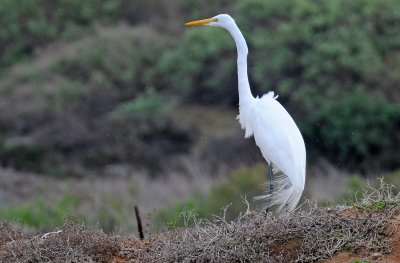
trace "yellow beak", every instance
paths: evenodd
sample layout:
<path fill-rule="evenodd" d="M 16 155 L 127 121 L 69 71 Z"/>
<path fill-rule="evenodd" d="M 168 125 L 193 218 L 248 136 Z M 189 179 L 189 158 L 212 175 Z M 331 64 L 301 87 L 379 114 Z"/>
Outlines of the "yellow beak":
<path fill-rule="evenodd" d="M 206 25 L 212 22 L 216 22 L 219 20 L 216 18 L 210 18 L 208 19 L 198 20 L 185 23 L 185 26 L 193 26 Z"/>

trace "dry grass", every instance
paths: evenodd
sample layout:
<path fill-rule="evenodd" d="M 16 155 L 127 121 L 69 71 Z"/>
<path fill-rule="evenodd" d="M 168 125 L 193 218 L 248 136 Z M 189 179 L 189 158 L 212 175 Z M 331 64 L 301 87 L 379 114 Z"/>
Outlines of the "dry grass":
<path fill-rule="evenodd" d="M 231 222 L 227 222 L 223 215 L 211 221 L 205 220 L 198 220 L 192 213 L 185 213 L 186 227 L 179 230 L 152 237 L 143 243 L 137 240 L 125 244 L 120 256 L 129 262 L 310 262 L 322 259 L 331 259 L 336 252 L 345 250 L 360 254 L 365 259 L 374 252 L 387 253 L 391 252 L 390 239 L 394 229 L 391 225 L 391 219 L 400 210 L 399 195 L 393 196 L 391 187 L 383 183 L 381 187 L 364 194 L 364 198 L 358 202 L 356 208 L 320 208 L 313 204 L 307 203 L 298 211 L 281 215 L 266 214 L 248 211 Z"/>
<path fill-rule="evenodd" d="M 9 225 L 5 223 L 0 224 L 1 239 L 0 262 L 110 262 L 115 254 L 119 251 L 120 247 L 118 238 L 106 235 L 100 231 L 89 231 L 85 229 L 84 225 L 74 220 L 67 220 L 64 225 L 60 230 L 39 235 L 28 237 L 11 229 Z"/>
<path fill-rule="evenodd" d="M 228 222 L 225 218 L 225 212 L 211 220 L 199 220 L 192 212 L 183 213 L 186 222 L 183 228 L 148 237 L 143 242 L 136 237 L 124 238 L 107 235 L 97 230 L 86 230 L 84 225 L 75 220 L 67 220 L 61 229 L 53 232 L 31 236 L 18 232 L 5 222 L 0 225 L 0 262 L 7 262 L 311 262 L 324 259 L 333 260 L 336 252 L 345 251 L 356 254 L 358 258 L 370 258 L 377 253 L 382 256 L 398 249 L 391 246 L 396 242 L 391 242 L 396 232 L 396 240 L 400 238 L 400 231 L 396 231 L 400 223 L 394 220 L 400 211 L 400 195 L 393 195 L 393 187 L 382 182 L 378 189 L 371 189 L 352 207 L 321 208 L 310 202 L 303 204 L 297 211 L 278 215 L 247 210 L 235 220 Z"/>

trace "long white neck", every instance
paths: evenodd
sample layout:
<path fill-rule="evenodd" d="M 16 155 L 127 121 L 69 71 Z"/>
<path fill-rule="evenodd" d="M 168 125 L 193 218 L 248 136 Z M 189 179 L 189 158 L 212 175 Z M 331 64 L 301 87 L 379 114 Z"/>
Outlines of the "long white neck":
<path fill-rule="evenodd" d="M 248 78 L 247 67 L 247 60 L 248 48 L 245 40 L 241 32 L 236 24 L 232 23 L 229 27 L 226 28 L 234 39 L 237 49 L 237 61 L 238 81 L 239 101 L 239 105 L 243 107 L 247 105 L 252 102 L 254 98 L 251 92 Z"/>

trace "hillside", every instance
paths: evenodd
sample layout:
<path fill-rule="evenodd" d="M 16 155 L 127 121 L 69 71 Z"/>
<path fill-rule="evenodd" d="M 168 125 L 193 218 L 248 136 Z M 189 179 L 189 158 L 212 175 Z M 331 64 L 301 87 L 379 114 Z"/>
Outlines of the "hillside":
<path fill-rule="evenodd" d="M 180 0 L 169 2 L 163 1 L 157 6 L 150 2 L 109 1 L 84 3 L 78 1 L 66 2 L 60 0 L 50 4 L 42 2 L 32 6 L 27 0 L 24 5 L 14 6 L 12 1 L 5 2 L 0 9 L 5 27 L 2 39 L 0 66 L 0 161 L 2 167 L 60 177 L 100 175 L 109 164 L 131 164 L 135 168 L 148 169 L 153 175 L 162 173 L 174 157 L 193 152 L 200 137 L 195 127 L 188 125 L 174 115 L 177 110 L 198 106 L 213 106 L 237 111 L 237 87 L 235 57 L 235 48 L 228 34 L 222 30 L 206 28 L 184 29 L 183 22 L 194 18 L 213 15 L 221 10 L 230 10 L 245 35 L 250 49 L 249 72 L 253 93 L 258 96 L 272 89 L 279 95 L 279 100 L 289 111 L 298 125 L 306 142 L 311 164 L 314 156 L 321 156 L 343 169 L 364 174 L 370 174 L 396 170 L 400 164 L 399 152 L 395 146 L 400 143 L 399 79 L 396 73 L 400 63 L 398 47 L 400 42 L 397 24 L 400 19 L 395 2 L 388 0 L 371 3 L 367 1 L 357 4 L 345 1 L 303 2 L 289 2 L 255 0 L 240 2 L 217 1 L 210 6 L 198 1 L 191 6 Z M 39 10 L 57 11 L 53 17 Z M 30 22 L 19 25 L 20 17 Z M 196 115 L 187 114 L 186 119 L 195 119 Z M 13 15 L 8 15 L 7 8 L 14 10 Z M 140 7 L 146 16 L 136 11 Z M 280 10 L 288 10 L 284 16 Z"/>

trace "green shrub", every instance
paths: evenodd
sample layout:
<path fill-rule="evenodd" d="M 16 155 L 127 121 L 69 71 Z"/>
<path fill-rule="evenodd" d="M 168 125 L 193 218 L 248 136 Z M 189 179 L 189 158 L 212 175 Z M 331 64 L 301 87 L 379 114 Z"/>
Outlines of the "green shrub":
<path fill-rule="evenodd" d="M 36 48 L 45 45 L 66 33 L 71 28 L 82 27 L 90 27 L 95 20 L 109 20 L 115 18 L 118 5 L 115 1 L 92 0 L 88 1 L 71 0 L 60 0 L 48 1 L 42 0 L 33 2 L 28 0 L 24 0 L 16 2 L 11 0 L 3 0 L 0 5 L 0 22 L 2 29 L 0 36 L 0 54 L 2 55 L 0 61 L 0 70 L 15 63 L 26 57 L 31 55 Z"/>
<path fill-rule="evenodd" d="M 23 145 L 19 144 L 15 145 L 5 145 L 5 139 L 0 137 L 0 162 L 1 166 L 6 167 L 12 167 L 18 170 L 27 170 L 37 172 L 41 171 L 43 167 L 41 162 L 47 151 L 44 147 L 31 145 Z"/>
<path fill-rule="evenodd" d="M 5 68 L 31 56 L 36 49 L 44 46 L 58 39 L 75 39 L 93 30 L 95 24 L 114 24 L 122 20 L 134 24 L 146 24 L 155 26 L 161 29 L 173 32 L 180 28 L 184 20 L 189 17 L 195 17 L 205 13 L 212 15 L 219 10 L 224 10 L 232 1 L 221 0 L 208 3 L 198 0 L 189 2 L 182 0 L 150 0 L 139 0 L 135 1 L 125 0 L 118 1 L 108 0 L 91 0 L 87 1 L 73 0 L 59 0 L 49 1 L 41 0 L 33 2 L 28 0 L 22 0 L 17 2 L 10 0 L 3 0 L 0 5 L 0 22 L 2 29 L 0 36 L 0 72 Z"/>
<path fill-rule="evenodd" d="M 386 104 L 388 100 L 400 101 L 400 97 L 390 97 L 389 90 L 398 90 L 400 79 L 396 73 L 400 68 L 400 56 L 397 47 L 400 42 L 400 29 L 396 26 L 400 21 L 400 8 L 394 0 L 374 1 L 358 0 L 349 2 L 344 0 L 314 1 L 278 1 L 249 0 L 235 3 L 236 19 L 246 38 L 250 49 L 249 58 L 250 81 L 254 95 L 274 90 L 279 94 L 280 99 L 299 125 L 311 147 L 315 147 L 328 157 L 331 161 L 350 168 L 368 169 L 372 166 L 387 169 L 398 167 L 398 157 L 393 146 L 397 140 L 398 127 L 396 123 L 396 110 L 394 106 L 378 104 Z M 175 49 L 164 53 L 158 65 L 162 85 L 184 96 L 184 101 L 235 105 L 237 101 L 236 57 L 234 44 L 228 33 L 217 28 L 186 29 L 186 33 Z M 358 94 L 371 93 L 383 99 L 378 103 L 369 98 L 363 107 Z M 349 117 L 355 115 L 360 116 L 364 110 L 373 115 L 351 124 Z M 320 118 L 334 120 L 324 128 Z M 347 128 L 355 129 L 360 134 L 352 136 Z M 346 118 L 344 126 L 340 124 L 340 118 Z M 363 129 L 373 129 L 371 135 Z M 342 111 L 335 115 L 336 110 Z"/>
<path fill-rule="evenodd" d="M 329 104 L 322 110 L 314 114 L 314 119 L 312 123 L 313 132 L 310 134 L 305 133 L 309 146 L 317 148 L 333 162 L 340 166 L 344 166 L 350 168 L 361 168 L 365 170 L 377 170 L 384 166 L 387 169 L 394 169 L 400 166 L 400 152 L 398 148 L 400 144 L 400 109 L 399 107 L 361 93 L 348 96 L 334 103 Z"/>
<path fill-rule="evenodd" d="M 27 117 L 22 123 L 31 123 L 46 116 L 53 116 L 75 107 L 83 108 L 79 104 L 95 104 L 99 114 L 112 110 L 120 102 L 135 98 L 138 94 L 151 87 L 155 86 L 156 78 L 152 77 L 155 73 L 154 67 L 165 45 L 164 38 L 156 33 L 153 29 L 146 27 L 133 28 L 124 26 L 109 28 L 101 28 L 88 39 L 72 42 L 64 46 L 65 50 L 61 51 L 57 54 L 50 50 L 42 55 L 46 59 L 44 64 L 41 58 L 36 61 L 19 65 L 19 70 L 7 76 L 0 86 L 1 97 L 7 97 L 6 101 L 1 107 L 5 117 L 11 116 L 9 122 L 14 123 L 16 118 Z M 12 110 L 6 103 L 13 103 Z M 29 98 L 29 103 L 24 101 L 25 97 Z M 1 118 L 0 122 L 4 122 L 7 118 Z M 17 99 L 18 103 L 10 102 Z"/>
<path fill-rule="evenodd" d="M 250 45 L 251 75 L 254 81 L 253 86 L 263 92 L 274 88 L 281 96 L 290 100 L 291 107 L 296 106 L 297 111 L 310 113 L 324 107 L 326 102 L 339 99 L 359 88 L 377 91 L 397 88 L 400 79 L 392 73 L 400 64 L 400 57 L 395 50 L 400 40 L 400 31 L 396 25 L 400 20 L 400 8 L 393 0 L 377 1 L 358 0 L 354 1 L 276 1 L 251 0 L 239 2 L 237 6 L 238 13 L 242 14 L 238 19 L 242 28 L 248 37 L 248 41 Z"/>
<path fill-rule="evenodd" d="M 201 218 L 210 218 L 214 215 L 221 215 L 224 208 L 229 206 L 225 215 L 228 221 L 232 220 L 238 216 L 240 212 L 246 211 L 246 206 L 242 201 L 242 197 L 246 197 L 252 207 L 260 204 L 253 201 L 254 197 L 263 193 L 264 189 L 262 187 L 265 182 L 267 173 L 265 165 L 261 164 L 251 168 L 247 168 L 243 167 L 234 172 L 230 175 L 222 182 L 215 185 L 207 194 L 196 193 L 193 197 L 186 201 L 171 205 L 157 212 L 154 216 L 154 221 L 155 227 L 159 229 L 161 227 L 167 225 L 171 227 L 183 226 L 184 220 L 181 213 L 189 210 L 193 211 Z"/>
<path fill-rule="evenodd" d="M 65 196 L 65 197 L 53 200 L 50 204 L 41 198 L 33 199 L 22 204 L 18 206 L 9 208 L 0 208 L 0 218 L 7 220 L 18 221 L 21 225 L 29 227 L 35 229 L 39 229 L 60 226 L 64 221 L 67 217 L 72 215 L 74 210 L 78 205 L 79 201 L 76 197 L 72 196 Z"/>
<path fill-rule="evenodd" d="M 78 81 L 74 80 L 67 79 L 63 79 L 58 85 L 56 90 L 47 91 L 38 87 L 40 95 L 38 96 L 42 96 L 44 100 L 44 105 L 41 105 L 41 107 L 38 107 L 38 111 L 43 111 L 51 114 L 58 113 L 62 113 L 66 107 L 67 107 L 72 103 L 74 103 L 89 95 L 90 91 L 84 84 Z"/>
<path fill-rule="evenodd" d="M 174 49 L 165 52 L 158 64 L 158 68 L 162 85 L 167 87 L 186 101 L 199 102 L 207 104 L 214 103 L 232 103 L 237 96 L 236 81 L 236 68 L 235 55 L 236 50 L 231 38 L 227 33 L 217 28 L 196 28 L 189 31 Z"/>
<path fill-rule="evenodd" d="M 5 102 L 1 106 L 0 131 L 7 132 L 16 137 L 32 135 L 32 145 L 45 145 L 47 152 L 32 159 L 36 172 L 64 175 L 72 174 L 81 175 L 86 166 L 92 169 L 113 162 L 136 162 L 145 166 L 155 167 L 163 163 L 164 155 L 173 152 L 186 151 L 191 143 L 191 137 L 185 128 L 173 122 L 169 114 L 174 104 L 174 98 L 164 98 L 162 88 L 156 89 L 155 65 L 167 43 L 164 38 L 149 27 L 130 27 L 121 25 L 117 27 L 109 28 L 102 27 L 90 38 L 68 43 L 64 52 L 45 54 L 48 60 L 44 64 L 39 61 L 34 63 L 25 63 L 0 85 L 0 91 Z M 26 162 L 25 157 L 18 155 L 21 160 L 10 161 L 9 153 L 0 157 L 9 166 L 17 167 L 17 162 Z M 21 94 L 30 101 L 21 103 Z M 19 122 L 29 126 L 20 129 Z M 22 170 L 34 170 L 25 165 Z M 26 153 L 29 149 L 24 148 L 20 152 Z M 70 167 L 76 167 L 73 172 Z"/>
<path fill-rule="evenodd" d="M 400 60 L 398 49 L 400 41 L 400 8 L 395 0 L 372 1 L 360 0 L 295 1 L 261 0 L 235 1 L 220 0 L 212 2 L 175 0 L 145 1 L 98 1 L 68 1 L 64 0 L 31 2 L 24 0 L 18 2 L 7 0 L 0 5 L 0 23 L 4 25 L 0 35 L 0 71 L 31 54 L 34 50 L 62 37 L 72 37 L 90 32 L 88 37 L 61 45 L 60 52 L 40 55 L 45 59 L 26 65 L 19 65 L 6 76 L 0 87 L 2 97 L 0 127 L 1 131 L 32 133 L 45 123 L 51 125 L 64 115 L 76 116 L 77 130 L 102 129 L 106 135 L 90 136 L 98 142 L 106 137 L 111 141 L 119 140 L 113 137 L 124 135 L 121 144 L 130 145 L 124 140 L 130 135 L 125 132 L 116 135 L 110 126 L 115 123 L 102 117 L 112 112 L 125 115 L 135 112 L 154 111 L 153 117 L 168 108 L 169 102 L 157 107 L 158 95 L 145 95 L 152 87 L 160 97 L 170 93 L 186 102 L 233 105 L 237 104 L 236 53 L 233 41 L 226 31 L 216 28 L 183 29 L 185 21 L 228 11 L 232 11 L 250 46 L 249 65 L 251 86 L 255 95 L 274 89 L 280 96 L 280 100 L 298 123 L 305 137 L 309 150 L 316 149 L 317 154 L 324 154 L 332 161 L 348 168 L 361 169 L 392 169 L 398 167 L 398 156 L 393 147 L 398 141 L 397 110 L 394 106 L 385 106 L 367 99 L 372 109 L 363 106 L 357 99 L 363 93 L 383 98 L 381 104 L 400 101 L 398 96 Z M 156 136 L 148 135 L 140 138 L 161 138 L 163 134 L 173 141 L 189 137 L 172 131 L 173 125 L 169 120 L 157 125 L 149 118 L 137 124 L 139 118 L 123 117 L 147 131 L 154 128 Z M 116 24 L 117 20 L 126 20 L 132 23 L 146 23 L 164 31 L 148 27 L 119 26 L 104 28 L 104 24 Z M 361 115 L 364 110 L 372 114 L 371 120 L 359 117 L 356 123 L 340 122 L 341 118 Z M 121 159 L 127 152 L 119 150 L 119 154 L 111 154 L 113 160 Z M 355 136 L 345 129 L 358 130 Z M 115 150 L 105 149 L 98 152 L 111 152 Z M 93 24 L 103 24 L 94 29 Z M 91 151 L 84 156 L 94 156 Z M 369 135 L 364 129 L 372 129 Z"/>
<path fill-rule="evenodd" d="M 164 31 L 166 30 L 170 33 L 181 32 L 184 21 L 192 19 L 199 19 L 213 16 L 219 13 L 232 11 L 232 5 L 238 0 L 216 0 L 208 2 L 197 0 L 188 1 L 184 0 L 137 0 L 135 1 L 125 0 L 120 1 L 119 16 L 134 24 L 144 24 L 151 25 Z"/>
<path fill-rule="evenodd" d="M 171 101 L 167 102 L 163 96 L 155 91 L 153 88 L 149 88 L 142 94 L 138 95 L 135 99 L 119 104 L 116 109 L 111 112 L 110 115 L 115 118 L 140 117 L 146 117 L 159 118 L 166 117 L 171 109 L 172 105 Z"/>
<path fill-rule="evenodd" d="M 155 86 L 154 68 L 166 45 L 166 40 L 151 28 L 147 27 L 142 27 L 132 28 L 124 26 L 120 26 L 112 29 L 110 28 L 102 30 L 92 41 L 80 43 L 73 53 L 58 60 L 53 65 L 52 70 L 56 73 L 73 80 L 79 81 L 85 84 L 87 87 L 105 92 L 110 96 L 126 99 L 133 96 L 147 88 Z"/>
<path fill-rule="evenodd" d="M 246 35 L 250 46 L 250 77 L 253 81 L 253 89 L 262 91 L 275 90 L 283 103 L 299 125 L 306 138 L 308 150 L 317 149 L 319 153 L 328 157 L 331 162 L 352 169 L 393 169 L 400 166 L 399 152 L 394 145 L 399 145 L 399 106 L 388 104 L 387 100 L 400 102 L 400 97 L 391 96 L 389 90 L 398 90 L 400 79 L 397 73 L 400 67 L 400 56 L 397 47 L 400 42 L 400 30 L 397 25 L 400 21 L 400 7 L 394 0 L 377 1 L 358 0 L 354 1 L 277 1 L 250 0 L 239 2 L 236 7 L 240 15 L 237 19 Z M 383 99 L 368 98 L 368 93 Z"/>

